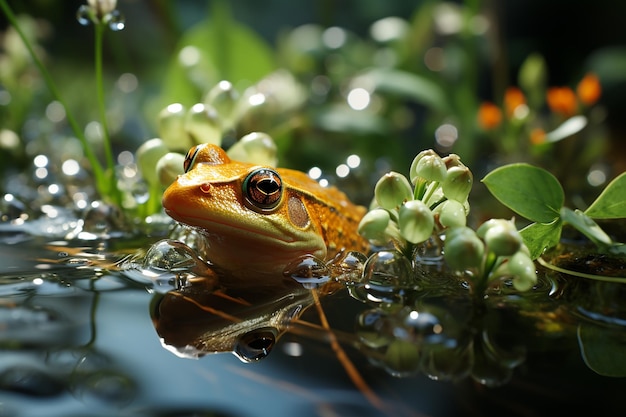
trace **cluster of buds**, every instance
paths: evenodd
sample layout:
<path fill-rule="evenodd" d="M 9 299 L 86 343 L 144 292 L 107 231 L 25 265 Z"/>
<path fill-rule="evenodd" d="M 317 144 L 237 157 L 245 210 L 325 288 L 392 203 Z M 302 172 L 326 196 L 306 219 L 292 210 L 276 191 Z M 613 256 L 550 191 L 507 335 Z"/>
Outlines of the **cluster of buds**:
<path fill-rule="evenodd" d="M 411 165 L 409 178 L 397 172 L 390 172 L 381 177 L 375 187 L 375 196 L 372 209 L 364 216 L 359 226 L 359 233 L 375 245 L 382 246 L 392 242 L 397 249 L 410 256 L 416 244 L 427 241 L 431 236 L 445 228 L 465 226 L 469 209 L 468 198 L 474 180 L 471 171 L 462 163 L 457 155 L 453 154 L 442 158 L 432 150 L 425 150 L 418 154 Z"/>
<path fill-rule="evenodd" d="M 186 153 L 191 147 L 203 143 L 208 143 L 221 146 L 225 132 L 231 130 L 235 121 L 234 115 L 240 102 L 238 94 L 230 82 L 221 81 L 210 90 L 203 101 L 188 108 L 179 103 L 170 104 L 160 112 L 158 120 L 158 136 L 143 143 L 136 152 L 137 161 L 143 177 L 153 190 L 162 190 L 173 182 L 177 176 L 183 173 L 183 163 Z M 235 160 L 273 166 L 277 165 L 277 151 L 276 144 L 270 136 L 264 133 L 254 132 L 245 135 L 227 150 L 228 156 Z"/>
<path fill-rule="evenodd" d="M 444 257 L 448 266 L 454 270 L 465 273 L 471 278 L 470 283 L 476 292 L 481 295 L 489 284 L 497 279 L 511 278 L 514 288 L 519 291 L 525 291 L 531 288 L 537 281 L 535 265 L 530 256 L 530 252 L 524 244 L 521 236 L 512 220 L 498 219 L 491 219 L 482 224 L 476 231 L 468 227 L 455 227 L 447 230 L 444 248 Z"/>

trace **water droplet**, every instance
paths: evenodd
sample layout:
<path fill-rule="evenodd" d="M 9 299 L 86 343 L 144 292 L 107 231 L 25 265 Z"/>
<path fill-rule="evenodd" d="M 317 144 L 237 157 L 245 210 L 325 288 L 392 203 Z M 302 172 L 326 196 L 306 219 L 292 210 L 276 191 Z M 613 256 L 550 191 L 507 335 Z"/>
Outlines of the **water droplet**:
<path fill-rule="evenodd" d="M 444 341 L 443 326 L 439 318 L 431 312 L 424 310 L 420 311 L 412 309 L 404 309 L 399 316 L 399 321 L 393 330 L 394 336 L 400 339 L 416 342 L 422 342 L 432 344 Z"/>
<path fill-rule="evenodd" d="M 104 16 L 104 23 L 106 23 L 112 31 L 122 31 L 125 27 L 125 18 L 118 10 L 114 10 Z"/>
<path fill-rule="evenodd" d="M 321 260 L 311 255 L 306 255 L 291 263 L 285 268 L 284 275 L 288 276 L 295 280 L 306 288 L 310 289 L 319 287 L 330 280 L 330 271 L 326 264 Z"/>
<path fill-rule="evenodd" d="M 90 25 L 92 22 L 93 16 L 92 9 L 90 6 L 86 5 L 81 5 L 77 11 L 77 13 L 76 17 L 80 25 L 86 26 Z"/>

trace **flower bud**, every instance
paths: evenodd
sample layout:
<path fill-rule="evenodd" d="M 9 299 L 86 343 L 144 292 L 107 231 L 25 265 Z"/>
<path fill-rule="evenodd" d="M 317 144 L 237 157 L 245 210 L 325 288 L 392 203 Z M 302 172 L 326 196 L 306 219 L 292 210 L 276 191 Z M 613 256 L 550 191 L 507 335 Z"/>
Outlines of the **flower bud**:
<path fill-rule="evenodd" d="M 374 189 L 375 198 L 380 207 L 390 210 L 394 209 L 401 205 L 404 202 L 411 199 L 413 195 L 412 187 L 406 177 L 396 172 L 389 172 L 379 179 Z"/>
<path fill-rule="evenodd" d="M 136 158 L 138 166 L 144 179 L 151 185 L 156 185 L 159 181 L 155 167 L 160 159 L 169 152 L 162 140 L 158 138 L 154 138 L 143 143 L 136 151 Z"/>
<path fill-rule="evenodd" d="M 415 175 L 428 181 L 434 181 L 441 182 L 445 180 L 447 174 L 447 170 L 442 158 L 437 155 L 427 155 L 420 159 L 415 168 Z"/>
<path fill-rule="evenodd" d="M 227 129 L 231 128 L 234 122 L 234 110 L 240 94 L 238 92 L 229 81 L 223 80 L 214 86 L 207 94 L 204 101 L 204 104 L 215 108 L 218 113 L 224 128 Z"/>
<path fill-rule="evenodd" d="M 447 169 L 449 169 L 453 167 L 465 167 L 465 166 L 461 161 L 461 159 L 459 155 L 455 154 L 452 153 L 442 158 L 442 159 L 445 164 Z"/>
<path fill-rule="evenodd" d="M 196 103 L 189 111 L 185 120 L 184 128 L 195 144 L 208 143 L 220 146 L 222 139 L 222 129 L 220 120 L 216 110 L 211 106 L 200 103 Z"/>
<path fill-rule="evenodd" d="M 432 234 L 434 227 L 434 216 L 430 209 L 420 200 L 410 200 L 401 206 L 399 210 L 398 224 L 401 236 L 411 243 L 420 243 L 426 241 Z"/>
<path fill-rule="evenodd" d="M 162 186 L 166 187 L 173 183 L 180 174 L 181 176 L 184 172 L 183 166 L 184 164 L 185 156 L 179 153 L 174 153 L 170 152 L 159 159 L 155 169 L 158 176 L 159 181 Z"/>
<path fill-rule="evenodd" d="M 277 155 L 277 148 L 275 143 L 269 135 L 261 132 L 253 132 L 246 135 L 228 149 L 227 154 L 231 159 L 243 162 L 247 162 L 261 165 L 276 166 L 278 162 Z"/>
<path fill-rule="evenodd" d="M 193 142 L 186 132 L 184 127 L 184 123 L 186 116 L 186 109 L 181 103 L 174 103 L 169 105 L 160 112 L 158 116 L 158 130 L 160 138 L 169 149 L 174 150 L 186 151 L 193 146 Z"/>
<path fill-rule="evenodd" d="M 467 227 L 450 228 L 446 234 L 444 246 L 444 258 L 449 267 L 454 270 L 461 271 L 473 268 L 480 268 L 483 259 L 484 249 L 484 244 L 478 237 L 473 230 Z"/>
<path fill-rule="evenodd" d="M 473 177 L 471 172 L 468 167 L 455 166 L 448 169 L 446 178 L 442 185 L 442 189 L 445 196 L 450 200 L 454 200 L 463 203 L 467 200 L 473 184 Z"/>
<path fill-rule="evenodd" d="M 446 200 L 434 210 L 439 214 L 439 222 L 442 226 L 451 228 L 454 227 L 459 227 L 466 226 L 466 219 L 467 213 L 463 204 L 454 200 Z"/>
<path fill-rule="evenodd" d="M 522 251 L 519 251 L 509 258 L 508 263 L 508 267 L 509 271 L 513 277 L 513 286 L 519 291 L 525 291 L 531 288 L 537 282 L 537 278 L 535 265 L 531 258 L 527 254 Z"/>
<path fill-rule="evenodd" d="M 379 243 L 385 243 L 390 240 L 390 236 L 387 235 L 386 230 L 390 220 L 390 215 L 385 209 L 373 209 L 365 214 L 365 215 L 361 220 L 358 227 L 358 233 L 367 239 Z"/>
<path fill-rule="evenodd" d="M 412 184 L 416 184 L 417 180 L 419 179 L 419 175 L 417 171 L 417 167 L 421 159 L 425 157 L 432 157 L 434 156 L 439 157 L 435 151 L 431 149 L 426 150 L 422 151 L 416 156 L 412 162 L 409 173 L 409 176 Z"/>
<path fill-rule="evenodd" d="M 477 235 L 482 238 L 487 246 L 488 250 L 494 253 L 498 256 L 510 256 L 516 253 L 522 245 L 522 238 L 512 221 L 501 219 L 490 219 L 478 228 Z"/>

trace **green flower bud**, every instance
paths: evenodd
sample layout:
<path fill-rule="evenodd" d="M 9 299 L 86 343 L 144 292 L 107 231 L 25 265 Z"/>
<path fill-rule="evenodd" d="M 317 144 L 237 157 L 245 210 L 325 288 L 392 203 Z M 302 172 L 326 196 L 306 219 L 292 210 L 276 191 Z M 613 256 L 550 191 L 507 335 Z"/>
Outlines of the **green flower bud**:
<path fill-rule="evenodd" d="M 215 108 L 218 113 L 224 128 L 227 129 L 231 128 L 234 122 L 234 110 L 239 97 L 238 91 L 234 89 L 233 85 L 228 81 L 223 80 L 214 86 L 207 94 L 204 101 L 204 104 Z"/>
<path fill-rule="evenodd" d="M 380 207 L 390 210 L 394 209 L 401 205 L 404 202 L 412 199 L 413 195 L 412 187 L 406 177 L 396 172 L 389 172 L 379 179 L 374 189 L 375 198 Z"/>
<path fill-rule="evenodd" d="M 454 270 L 461 271 L 468 269 L 481 267 L 484 253 L 484 245 L 473 230 L 467 227 L 450 228 L 446 234 L 444 246 L 444 258 L 449 267 Z"/>
<path fill-rule="evenodd" d="M 445 164 L 447 169 L 449 169 L 453 167 L 465 167 L 465 166 L 461 161 L 461 159 L 459 155 L 455 154 L 450 154 L 445 157 L 441 158 Z"/>
<path fill-rule="evenodd" d="M 186 115 L 186 109 L 181 103 L 175 103 L 169 105 L 160 112 L 158 118 L 158 129 L 159 135 L 167 147 L 172 150 L 179 150 L 185 152 L 195 144 L 193 142 L 185 130 L 184 126 Z"/>
<path fill-rule="evenodd" d="M 435 157 L 439 158 L 438 154 L 432 149 L 428 149 L 420 152 L 414 159 L 410 167 L 409 174 L 410 179 L 412 184 L 416 184 L 417 181 L 420 177 L 418 170 L 418 165 L 421 160 L 426 157 Z"/>
<path fill-rule="evenodd" d="M 361 220 L 357 229 L 359 234 L 369 240 L 379 243 L 385 243 L 390 240 L 390 236 L 387 235 L 386 230 L 390 222 L 390 215 L 385 209 L 373 209 L 365 214 L 365 215 Z"/>
<path fill-rule="evenodd" d="M 143 177 L 150 185 L 155 185 L 159 182 L 155 166 L 160 159 L 169 152 L 168 148 L 165 145 L 162 140 L 158 138 L 154 138 L 145 142 L 136 150 L 136 157 L 137 163 Z"/>
<path fill-rule="evenodd" d="M 420 200 L 410 200 L 401 206 L 399 210 L 398 224 L 401 236 L 410 243 L 420 243 L 426 241 L 432 234 L 434 227 L 434 216 L 430 209 Z"/>
<path fill-rule="evenodd" d="M 451 228 L 454 227 L 459 227 L 466 226 L 466 219 L 467 213 L 463 204 L 454 200 L 446 200 L 434 210 L 439 214 L 439 222 L 442 226 Z"/>
<path fill-rule="evenodd" d="M 259 132 L 253 132 L 241 138 L 241 139 L 228 149 L 227 153 L 230 158 L 237 161 L 246 162 L 263 165 L 276 166 L 278 162 L 277 155 L 277 148 L 275 143 L 269 135 Z"/>
<path fill-rule="evenodd" d="M 509 258 L 508 263 L 508 269 L 513 277 L 513 286 L 519 291 L 525 291 L 530 289 L 537 282 L 537 278 L 535 265 L 531 258 L 527 254 L 522 251 L 519 251 Z"/>
<path fill-rule="evenodd" d="M 455 166 L 448 169 L 446 178 L 442 185 L 442 189 L 445 196 L 450 200 L 454 200 L 463 203 L 467 200 L 473 184 L 473 177 L 471 172 L 467 167 Z"/>
<path fill-rule="evenodd" d="M 178 153 L 168 153 L 159 159 L 155 170 L 158 176 L 159 181 L 162 186 L 166 187 L 173 183 L 180 174 L 181 176 L 184 172 L 183 166 L 184 164 L 185 156 Z"/>
<path fill-rule="evenodd" d="M 491 219 L 481 225 L 477 231 L 477 235 L 482 238 L 485 242 L 489 251 L 493 252 L 498 256 L 510 256 L 517 252 L 522 245 L 522 238 L 512 221 L 501 219 Z"/>
<path fill-rule="evenodd" d="M 428 181 L 435 181 L 440 182 L 444 181 L 447 175 L 447 170 L 445 164 L 442 159 L 437 155 L 427 155 L 420 159 L 417 164 L 415 172 L 417 176 L 422 178 Z"/>
<path fill-rule="evenodd" d="M 185 129 L 188 134 L 193 140 L 195 144 L 208 143 L 220 146 L 222 139 L 222 128 L 220 120 L 216 110 L 211 106 L 200 103 L 196 103 L 189 111 L 185 120 Z"/>

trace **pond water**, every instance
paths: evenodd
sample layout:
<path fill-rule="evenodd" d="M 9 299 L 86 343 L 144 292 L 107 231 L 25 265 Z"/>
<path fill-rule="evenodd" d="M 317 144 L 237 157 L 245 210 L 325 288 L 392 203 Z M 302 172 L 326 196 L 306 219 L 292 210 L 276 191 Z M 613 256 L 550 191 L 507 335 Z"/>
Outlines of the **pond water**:
<path fill-rule="evenodd" d="M 67 241 L 4 227 L 1 234 L 0 275 L 0 416 L 295 416 L 480 416 L 621 415 L 626 411 L 622 396 L 626 388 L 621 357 L 626 350 L 624 290 L 619 284 L 593 282 L 542 269 L 538 287 L 520 296 L 505 284 L 493 290 L 482 305 L 473 304 L 463 286 L 428 267 L 418 272 L 418 284 L 399 293 L 385 293 L 385 289 L 338 282 L 331 290 L 311 289 L 287 278 L 231 283 L 226 276 L 209 272 L 207 277 L 160 276 L 141 262 L 147 249 L 157 242 L 182 249 L 158 234 L 138 241 L 117 238 Z M 391 304 L 380 303 L 385 296 L 395 298 Z"/>

